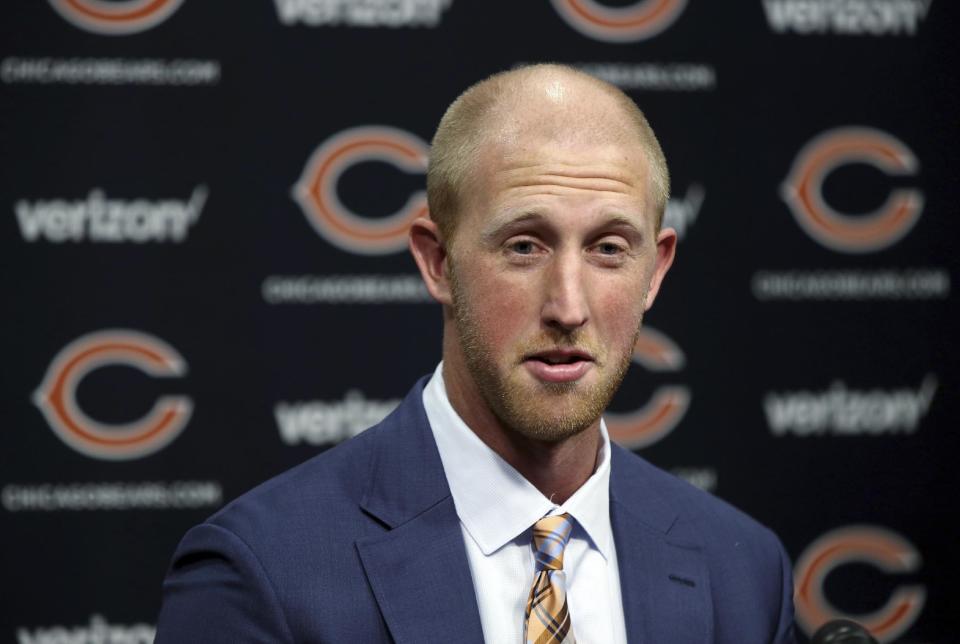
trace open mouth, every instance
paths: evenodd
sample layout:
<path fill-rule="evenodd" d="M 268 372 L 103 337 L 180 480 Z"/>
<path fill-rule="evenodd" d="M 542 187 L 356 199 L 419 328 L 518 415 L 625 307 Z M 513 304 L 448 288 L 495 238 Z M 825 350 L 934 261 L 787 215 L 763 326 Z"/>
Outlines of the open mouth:
<path fill-rule="evenodd" d="M 542 362 L 549 365 L 557 365 L 572 364 L 583 361 L 593 362 L 593 358 L 588 353 L 577 350 L 554 350 L 552 351 L 540 352 L 527 356 L 525 360 L 532 360 Z"/>
<path fill-rule="evenodd" d="M 532 375 L 541 381 L 558 383 L 576 381 L 585 375 L 594 365 L 594 358 L 588 353 L 575 349 L 560 349 L 537 352 L 525 357 L 524 363 Z"/>

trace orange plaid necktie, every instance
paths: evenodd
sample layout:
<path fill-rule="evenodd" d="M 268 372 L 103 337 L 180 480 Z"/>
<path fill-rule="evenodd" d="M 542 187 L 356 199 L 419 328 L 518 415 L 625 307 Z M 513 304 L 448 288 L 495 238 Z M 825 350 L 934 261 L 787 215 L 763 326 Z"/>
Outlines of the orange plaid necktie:
<path fill-rule="evenodd" d="M 573 525 L 568 513 L 541 518 L 533 527 L 533 544 L 535 551 L 535 577 L 525 609 L 524 644 L 575 643 L 566 599 L 566 582 L 563 567 L 563 553 L 570 536 Z"/>

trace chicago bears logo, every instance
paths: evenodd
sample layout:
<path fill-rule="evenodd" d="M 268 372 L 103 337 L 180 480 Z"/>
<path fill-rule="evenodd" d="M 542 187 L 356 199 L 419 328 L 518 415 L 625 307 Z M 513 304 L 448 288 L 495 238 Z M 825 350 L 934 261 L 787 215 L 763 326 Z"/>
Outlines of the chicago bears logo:
<path fill-rule="evenodd" d="M 897 176 L 916 175 L 920 163 L 910 149 L 889 134 L 867 127 L 845 127 L 828 131 L 816 137 L 801 150 L 782 188 L 782 196 L 801 227 L 814 239 L 830 249 L 850 253 L 864 253 L 884 249 L 904 237 L 918 220 L 924 205 L 923 193 L 914 189 L 896 189 L 881 207 L 870 213 L 852 216 L 838 211 L 828 204 L 823 197 L 823 183 L 831 172 L 844 165 L 856 163 L 869 164 L 890 175 Z"/>
<path fill-rule="evenodd" d="M 604 417 L 611 439 L 628 449 L 636 449 L 653 444 L 671 432 L 684 416 L 690 404 L 691 394 L 687 387 L 678 385 L 665 385 L 656 390 L 651 399 L 636 411 L 625 413 L 606 413 Z M 634 349 L 633 361 L 652 371 L 661 372 L 677 372 L 685 366 L 685 357 L 680 348 L 663 334 L 646 326 L 642 328 Z"/>
<path fill-rule="evenodd" d="M 147 30 L 163 22 L 179 8 L 184 0 L 119 0 L 108 2 L 101 0 L 48 0 L 54 9 L 64 18 L 79 28 L 95 33 L 106 35 L 129 35 Z"/>
<path fill-rule="evenodd" d="M 192 400 L 182 396 L 167 396 L 159 398 L 153 408 L 145 417 L 126 424 L 105 424 L 88 417 L 78 405 L 76 398 L 77 386 L 84 377 L 96 369 L 109 365 L 121 365 L 135 368 L 155 377 L 182 377 L 187 371 L 187 365 L 178 352 L 169 345 L 153 336 L 129 330 L 105 330 L 86 335 L 72 342 L 56 355 L 33 399 L 56 434 L 68 445 L 79 452 L 95 458 L 110 460 L 129 460 L 152 454 L 167 445 L 182 431 L 192 414 Z"/>
<path fill-rule="evenodd" d="M 869 614 L 846 615 L 840 610 L 831 605 L 824 592 L 824 583 L 829 574 L 842 565 L 854 562 L 870 564 L 887 573 L 913 573 L 920 567 L 921 557 L 915 547 L 903 537 L 887 529 L 875 526 L 855 525 L 833 530 L 814 541 L 798 559 L 794 572 L 796 583 L 796 620 L 809 635 L 826 622 L 839 617 L 850 617 L 861 623 L 882 643 L 894 640 L 912 625 L 922 610 L 926 597 L 925 588 L 915 585 L 899 587 L 883 607 Z"/>
<path fill-rule="evenodd" d="M 553 5 L 563 19 L 576 30 L 594 39 L 610 42 L 635 42 L 653 37 L 665 30 L 677 19 L 687 4 L 687 0 L 644 0 L 622 7 L 605 6 L 593 0 L 552 0 Z"/>
<path fill-rule="evenodd" d="M 403 171 L 414 173 L 426 173 L 429 147 L 421 139 L 407 132 L 387 126 L 362 126 L 346 130 L 332 137 L 318 147 L 309 160 L 301 177 L 293 189 L 293 196 L 317 232 L 330 242 L 350 252 L 369 255 L 380 255 L 398 252 L 407 248 L 407 234 L 410 222 L 428 213 L 425 190 L 414 192 L 400 210 L 384 218 L 366 218 L 349 210 L 340 200 L 337 193 L 337 183 L 343 172 L 352 166 L 365 162 L 378 161 L 391 164 Z"/>

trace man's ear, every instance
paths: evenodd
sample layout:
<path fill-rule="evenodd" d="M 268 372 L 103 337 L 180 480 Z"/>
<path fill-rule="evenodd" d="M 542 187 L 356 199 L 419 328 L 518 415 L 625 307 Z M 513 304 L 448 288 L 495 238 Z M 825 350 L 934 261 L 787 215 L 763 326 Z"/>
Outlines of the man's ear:
<path fill-rule="evenodd" d="M 645 303 L 645 312 L 650 309 L 658 293 L 663 280 L 674 259 L 677 241 L 677 232 L 671 228 L 664 228 L 659 233 L 657 239 L 656 259 Z"/>
<path fill-rule="evenodd" d="M 428 217 L 420 217 L 412 222 L 409 233 L 409 248 L 416 262 L 427 289 L 433 298 L 442 304 L 452 305 L 447 267 L 447 250 L 439 229 L 436 223 Z"/>

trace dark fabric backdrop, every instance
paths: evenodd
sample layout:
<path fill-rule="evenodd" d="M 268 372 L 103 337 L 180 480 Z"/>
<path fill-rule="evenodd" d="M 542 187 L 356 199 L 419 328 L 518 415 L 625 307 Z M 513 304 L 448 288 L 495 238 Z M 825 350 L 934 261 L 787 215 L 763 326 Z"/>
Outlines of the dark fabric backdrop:
<path fill-rule="evenodd" d="M 402 224 L 422 207 L 424 149 L 446 105 L 476 79 L 525 62 L 557 61 L 579 65 L 622 86 L 646 112 L 662 142 L 674 179 L 668 221 L 682 233 L 677 258 L 611 412 L 618 438 L 651 460 L 749 512 L 779 533 L 796 565 L 798 616 L 807 631 L 831 615 L 848 614 L 871 625 L 882 641 L 949 642 L 957 628 L 956 450 L 958 347 L 956 340 L 957 141 L 956 4 L 942 0 L 775 0 L 749 2 L 581 0 L 259 0 L 243 3 L 190 0 L 38 0 L 7 3 L 0 25 L 0 158 L 2 325 L 0 496 L 2 594 L 0 640 L 24 642 L 119 637 L 150 642 L 165 567 L 184 530 L 252 486 L 361 430 L 384 415 L 439 358 L 440 310 L 428 300 L 403 243 Z"/>

